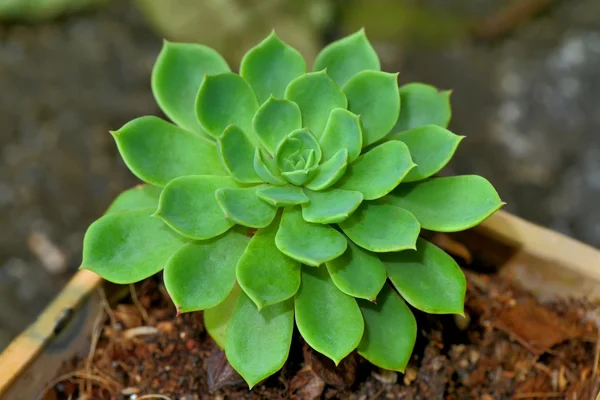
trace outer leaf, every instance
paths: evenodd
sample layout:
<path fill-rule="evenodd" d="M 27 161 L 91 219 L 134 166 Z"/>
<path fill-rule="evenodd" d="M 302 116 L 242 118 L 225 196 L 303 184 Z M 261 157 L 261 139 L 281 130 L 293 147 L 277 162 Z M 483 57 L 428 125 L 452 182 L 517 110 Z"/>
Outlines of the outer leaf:
<path fill-rule="evenodd" d="M 337 223 L 344 220 L 358 208 L 364 198 L 360 192 L 337 189 L 332 189 L 318 192 L 306 189 L 305 192 L 310 201 L 302 206 L 302 215 L 305 221 L 314 223 L 327 224 Z"/>
<path fill-rule="evenodd" d="M 383 264 L 376 255 L 368 252 L 355 245 L 352 241 L 348 241 L 348 247 L 343 255 L 326 263 L 328 271 L 333 281 L 339 290 L 353 297 L 374 301 L 385 283 L 387 278 L 386 270 Z"/>
<path fill-rule="evenodd" d="M 123 211 L 145 208 L 157 208 L 159 197 L 162 189 L 153 185 L 141 184 L 120 193 L 111 204 L 107 210 L 106 214 Z"/>
<path fill-rule="evenodd" d="M 300 187 L 289 185 L 285 186 L 273 186 L 262 188 L 257 190 L 257 196 L 264 201 L 274 206 L 278 207 L 298 205 L 308 202 L 309 200 Z"/>
<path fill-rule="evenodd" d="M 252 119 L 258 107 L 257 99 L 249 84 L 239 75 L 229 72 L 216 75 L 210 75 L 206 76 L 200 87 L 196 101 L 196 115 L 204 130 L 215 138 L 219 137 L 227 126 L 236 125 L 249 135 L 252 133 Z"/>
<path fill-rule="evenodd" d="M 399 141 L 389 141 L 381 144 L 359 157 L 355 162 L 349 165 L 346 173 L 336 186 L 341 189 L 360 191 L 364 196 L 365 200 L 373 200 L 384 196 L 393 190 L 403 179 L 415 165 L 411 158 L 408 148 L 405 144 Z"/>
<path fill-rule="evenodd" d="M 279 39 L 274 30 L 266 39 L 246 53 L 241 62 L 240 71 L 240 75 L 246 79 L 252 87 L 256 94 L 260 103 L 264 102 L 272 95 L 279 98 L 283 97 L 285 89 L 292 80 L 306 72 L 306 64 L 303 58 L 299 52 Z"/>
<path fill-rule="evenodd" d="M 376 252 L 387 252 L 400 251 L 410 249 L 415 249 L 415 243 L 420 231 L 420 227 L 416 218 L 409 212 L 403 209 L 391 205 L 368 202 L 363 204 L 346 220 L 340 223 L 339 225 L 347 236 L 355 243 L 365 249 Z"/>
<path fill-rule="evenodd" d="M 342 148 L 332 157 L 317 167 L 314 176 L 305 186 L 312 190 L 323 190 L 335 184 L 343 176 L 347 169 L 347 161 L 348 153 L 346 149 Z"/>
<path fill-rule="evenodd" d="M 344 236 L 336 230 L 326 225 L 316 224 L 303 221 L 301 210 L 297 207 L 289 207 L 284 210 L 282 220 L 275 241 L 278 249 L 283 253 L 305 264 L 312 266 L 318 266 L 323 263 L 339 256 L 344 252 L 347 246 L 346 240 Z"/>
<path fill-rule="evenodd" d="M 302 336 L 312 348 L 333 360 L 336 365 L 353 350 L 357 347 L 363 334 L 364 324 L 362 316 L 354 298 L 345 294 L 338 289 L 331 279 L 325 267 L 318 268 L 302 268 L 302 283 L 295 302 L 296 323 Z"/>
<path fill-rule="evenodd" d="M 154 116 L 145 116 L 130 121 L 117 131 L 111 133 L 114 137 L 123 159 L 131 171 L 140 179 L 148 183 L 158 186 L 163 186 L 173 179 L 185 175 L 227 175 L 221 165 L 215 149 L 215 144 L 205 139 Z"/>
<path fill-rule="evenodd" d="M 259 311 L 247 295 L 241 292 L 236 306 L 227 327 L 226 354 L 227 359 L 233 367 L 245 380 L 251 388 L 256 384 L 277 371 L 283 366 L 288 356 L 293 332 L 294 316 L 293 302 L 290 300 L 267 307 Z"/>
<path fill-rule="evenodd" d="M 237 262 L 244 251 L 249 241 L 247 233 L 240 229 L 230 231 L 221 236 L 206 241 L 189 243 L 176 252 L 168 261 L 165 266 L 164 275 L 165 286 L 171 298 L 179 311 L 186 312 L 202 310 L 213 307 L 224 301 L 233 288 L 235 281 L 235 271 Z"/>
<path fill-rule="evenodd" d="M 261 183 L 262 181 L 254 169 L 254 155 L 255 149 L 247 135 L 241 129 L 233 125 L 229 125 L 225 130 L 222 136 L 217 139 L 217 151 L 224 167 L 236 181 L 243 183 Z"/>
<path fill-rule="evenodd" d="M 196 117 L 195 104 L 197 94 L 206 73 L 210 75 L 231 71 L 226 62 L 218 52 L 208 47 L 199 44 L 173 43 L 165 41 L 152 71 L 152 90 L 157 103 L 166 115 L 174 122 L 184 128 L 193 132 L 204 133 Z"/>
<path fill-rule="evenodd" d="M 423 239 L 419 238 L 417 242 L 417 252 L 408 251 L 386 255 L 383 259 L 390 279 L 403 298 L 414 307 L 425 312 L 435 314 L 446 314 L 450 313 L 463 315 L 464 311 L 464 301 L 466 290 L 466 280 L 463 273 L 452 257 L 434 245 Z"/>
<path fill-rule="evenodd" d="M 437 125 L 443 127 L 447 127 L 451 118 L 451 112 L 450 99 L 451 91 L 438 91 L 438 89 L 432 86 L 420 83 L 411 83 L 401 86 L 399 90 L 402 106 L 402 110 L 393 131 L 403 131 L 431 124 Z"/>
<path fill-rule="evenodd" d="M 83 259 L 81 268 L 91 270 L 107 280 L 115 283 L 124 284 L 140 281 L 160 271 L 172 254 L 185 244 L 184 240 L 170 229 L 161 221 L 150 216 L 155 208 L 144 208 L 135 210 L 118 212 L 106 215 L 91 224 L 85 235 L 83 243 Z"/>
<path fill-rule="evenodd" d="M 269 225 L 275 217 L 276 213 L 276 208 L 259 199 L 256 194 L 257 189 L 265 186 L 256 186 L 249 188 L 233 188 L 227 187 L 219 189 L 215 193 L 218 202 L 226 218 L 238 224 L 249 227 L 256 228 L 263 228 Z"/>
<path fill-rule="evenodd" d="M 302 127 L 302 116 L 299 108 L 297 104 L 288 100 L 281 100 L 271 97 L 265 103 L 260 106 L 253 119 L 253 127 L 262 145 L 273 155 L 279 142 L 291 132 Z"/>
<path fill-rule="evenodd" d="M 288 182 L 281 176 L 274 159 L 270 155 L 265 153 L 261 148 L 256 148 L 254 156 L 253 164 L 255 172 L 266 182 L 276 185 L 284 185 Z"/>
<path fill-rule="evenodd" d="M 329 76 L 340 86 L 357 73 L 364 70 L 380 70 L 380 63 L 377 55 L 367 38 L 363 28 L 353 34 L 347 36 L 328 45 L 320 52 L 315 61 L 314 68 L 315 71 L 326 69 Z"/>
<path fill-rule="evenodd" d="M 202 176 L 185 176 L 171 181 L 162 192 L 159 203 L 159 208 L 155 215 L 161 219 L 177 232 L 188 238 L 199 240 L 206 240 L 217 236 L 227 231 L 235 224 L 226 218 L 217 201 L 215 193 L 218 189 L 227 187 L 232 188 L 237 187 L 234 180 L 228 177 Z"/>
<path fill-rule="evenodd" d="M 224 349 L 226 344 L 226 328 L 241 291 L 240 287 L 236 284 L 224 301 L 223 301 L 216 306 L 205 310 L 203 314 L 204 325 L 207 331 L 220 348 Z"/>
<path fill-rule="evenodd" d="M 331 111 L 336 108 L 347 108 L 347 101 L 345 95 L 324 70 L 319 72 L 308 73 L 297 78 L 290 83 L 286 89 L 285 98 L 294 102 L 298 105 L 302 113 L 303 125 L 308 127 L 314 133 L 317 138 L 321 136 Z"/>
<path fill-rule="evenodd" d="M 348 100 L 348 109 L 357 115 L 360 115 L 363 129 L 363 147 L 375 142 L 384 137 L 394 126 L 398 118 L 400 111 L 400 98 L 397 83 L 397 74 L 375 71 L 363 71 L 354 76 L 344 85 L 342 89 Z"/>
<path fill-rule="evenodd" d="M 297 291 L 300 285 L 300 263 L 280 252 L 275 245 L 275 237 L 280 220 L 276 220 L 268 227 L 257 231 L 238 263 L 237 268 L 237 279 L 246 294 L 252 299 L 259 309 L 291 298 Z"/>
<path fill-rule="evenodd" d="M 504 205 L 491 183 L 482 177 L 474 175 L 433 178 L 423 181 L 400 185 L 396 190 L 386 197 L 385 201 L 409 211 L 416 217 L 423 228 L 440 232 L 453 232 L 468 229 L 480 223 Z"/>
<path fill-rule="evenodd" d="M 354 161 L 360 154 L 362 147 L 362 130 L 359 117 L 344 109 L 339 108 L 333 110 L 330 114 L 326 125 L 323 134 L 320 139 L 321 148 L 323 152 L 323 159 L 328 160 L 340 151 L 341 147 L 348 150 L 348 162 Z"/>
<path fill-rule="evenodd" d="M 417 331 L 417 324 L 414 316 L 402 299 L 389 285 L 385 285 L 378 297 L 376 303 L 363 300 L 357 300 L 364 318 L 365 331 L 358 348 L 358 353 L 376 366 L 389 370 L 404 372 L 409 361 L 416 341 Z"/>
<path fill-rule="evenodd" d="M 454 154 L 459 143 L 465 137 L 456 135 L 444 128 L 434 125 L 429 125 L 418 128 L 416 128 L 406 131 L 392 134 L 387 137 L 391 140 L 399 140 L 406 144 L 410 152 L 412 158 L 416 165 L 406 176 L 403 180 L 405 182 L 411 182 L 425 179 L 439 172 L 451 159 Z"/>

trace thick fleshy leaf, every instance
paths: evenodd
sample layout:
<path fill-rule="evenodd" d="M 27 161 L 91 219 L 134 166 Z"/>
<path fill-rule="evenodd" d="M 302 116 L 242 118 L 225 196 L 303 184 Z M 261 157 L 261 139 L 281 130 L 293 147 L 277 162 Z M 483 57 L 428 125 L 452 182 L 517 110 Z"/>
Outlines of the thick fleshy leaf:
<path fill-rule="evenodd" d="M 323 133 L 319 141 L 323 152 L 323 159 L 328 160 L 336 154 L 341 148 L 345 148 L 348 152 L 348 162 L 352 162 L 360 155 L 362 147 L 362 129 L 360 124 L 360 120 L 358 116 L 344 109 L 338 108 L 331 112 Z"/>
<path fill-rule="evenodd" d="M 169 257 L 187 242 L 174 232 L 160 220 L 150 216 L 156 209 L 152 207 L 135 210 L 112 213 L 104 216 L 91 224 L 85 235 L 83 243 L 83 259 L 81 268 L 91 270 L 110 282 L 122 284 L 138 282 L 162 270 Z"/>
<path fill-rule="evenodd" d="M 152 185 L 142 184 L 121 192 L 113 201 L 107 210 L 106 214 L 122 211 L 133 210 L 143 208 L 157 208 L 160 194 L 163 189 Z"/>
<path fill-rule="evenodd" d="M 275 244 L 275 237 L 280 220 L 275 220 L 269 227 L 258 230 L 249 243 L 237 266 L 237 279 L 246 294 L 252 299 L 259 309 L 291 298 L 297 291 L 300 285 L 300 263 L 280 252 Z"/>
<path fill-rule="evenodd" d="M 233 222 L 247 227 L 258 228 L 263 228 L 269 225 L 275 217 L 277 208 L 259 199 L 256 194 L 257 190 L 266 186 L 256 186 L 248 188 L 235 188 L 227 187 L 218 189 L 215 194 L 218 202 L 226 218 Z"/>
<path fill-rule="evenodd" d="M 410 83 L 400 87 L 399 90 L 402 106 L 402 110 L 393 131 L 395 132 L 407 130 L 432 124 L 443 127 L 447 127 L 451 118 L 451 110 L 450 99 L 451 91 L 439 91 L 435 87 L 421 83 Z"/>
<path fill-rule="evenodd" d="M 260 103 L 264 102 L 272 95 L 279 98 L 283 97 L 286 87 L 292 80 L 306 72 L 306 64 L 301 54 L 283 41 L 273 31 L 266 39 L 246 53 L 241 62 L 240 69 L 240 75 L 245 78 L 252 87 L 257 96 Z"/>
<path fill-rule="evenodd" d="M 278 249 L 283 253 L 305 264 L 312 266 L 318 266 L 323 263 L 339 256 L 345 251 L 347 244 L 345 237 L 338 231 L 327 225 L 318 224 L 307 222 L 303 219 L 301 211 L 299 207 L 289 207 L 284 210 L 283 215 L 275 241 Z"/>
<path fill-rule="evenodd" d="M 302 216 L 305 221 L 322 224 L 331 224 L 340 222 L 348 218 L 349 215 L 356 210 L 363 200 L 363 196 L 360 192 L 337 189 L 330 189 L 322 191 L 313 191 L 305 188 L 305 193 L 311 202 L 302 205 Z"/>
<path fill-rule="evenodd" d="M 224 167 L 235 180 L 242 183 L 259 183 L 263 182 L 254 169 L 254 157 L 255 149 L 249 138 L 241 129 L 234 125 L 229 125 L 217 141 L 217 151 Z"/>
<path fill-rule="evenodd" d="M 200 87 L 196 101 L 196 115 L 202 127 L 207 133 L 216 138 L 220 136 L 228 125 L 235 125 L 240 128 L 254 141 L 252 126 L 252 119 L 258 107 L 257 99 L 249 84 L 239 75 L 232 73 L 222 73 L 222 74 L 206 76 Z"/>
<path fill-rule="evenodd" d="M 346 149 L 342 148 L 332 157 L 317 167 L 313 177 L 305 186 L 310 189 L 318 191 L 328 188 L 336 183 L 343 176 L 347 169 L 347 163 L 348 153 Z"/>
<path fill-rule="evenodd" d="M 296 103 L 288 100 L 282 100 L 271 97 L 265 103 L 260 106 L 253 119 L 253 125 L 255 133 L 263 146 L 273 155 L 277 147 L 281 140 L 293 131 L 302 128 L 302 117 L 300 109 Z"/>
<path fill-rule="evenodd" d="M 476 175 L 458 176 L 433 178 L 422 181 L 399 185 L 396 190 L 386 197 L 385 201 L 409 211 L 416 217 L 423 228 L 440 232 L 453 232 L 467 229 L 479 224 L 504 205 L 491 183 L 484 178 Z"/>
<path fill-rule="evenodd" d="M 302 336 L 313 349 L 325 355 L 334 361 L 336 365 L 345 357 L 357 347 L 363 334 L 364 324 L 362 316 L 355 299 L 340 291 L 333 282 L 325 267 L 313 268 L 304 267 L 302 271 L 302 282 L 295 301 L 296 323 Z"/>
<path fill-rule="evenodd" d="M 298 205 L 300 204 L 307 203 L 309 200 L 303 192 L 302 188 L 291 185 L 285 186 L 271 186 L 257 190 L 257 196 L 261 199 L 274 206 L 278 207 Z"/>
<path fill-rule="evenodd" d="M 383 255 L 382 260 L 385 265 L 390 279 L 403 298 L 414 307 L 425 312 L 433 314 L 464 314 L 464 301 L 466 290 L 466 280 L 464 274 L 453 258 L 436 246 L 420 237 L 417 243 L 417 250 Z"/>
<path fill-rule="evenodd" d="M 234 222 L 226 218 L 217 201 L 215 193 L 219 188 L 234 188 L 238 186 L 233 179 L 229 177 L 201 176 L 185 176 L 171 181 L 165 188 L 161 194 L 158 210 L 155 215 L 164 221 L 173 229 L 185 237 L 197 240 L 206 240 L 217 236 L 227 231 L 233 226 Z"/>
<path fill-rule="evenodd" d="M 440 171 L 451 159 L 464 136 L 456 135 L 442 127 L 435 125 L 429 125 L 389 135 L 386 139 L 401 141 L 407 145 L 411 156 L 416 165 L 406 176 L 402 182 L 409 182 L 421 180 L 430 177 Z"/>
<path fill-rule="evenodd" d="M 153 68 L 151 85 L 154 97 L 162 110 L 170 119 L 178 125 L 193 132 L 204 133 L 196 117 L 195 106 L 196 96 L 206 73 L 210 75 L 231 71 L 229 67 L 221 55 L 215 50 L 200 44 L 174 43 L 164 41 L 162 49 Z"/>
<path fill-rule="evenodd" d="M 221 349 L 224 349 L 226 344 L 226 333 L 227 325 L 241 291 L 240 287 L 236 284 L 226 298 L 216 306 L 205 310 L 203 313 L 204 326 L 209 334 Z"/>
<path fill-rule="evenodd" d="M 277 371 L 283 366 L 288 356 L 292 337 L 294 321 L 294 311 L 292 299 L 266 307 L 259 311 L 256 306 L 248 296 L 242 292 L 239 297 L 235 308 L 228 323 L 225 351 L 227 359 L 232 366 L 245 380 L 250 388 Z"/>
<path fill-rule="evenodd" d="M 354 75 L 364 70 L 380 70 L 380 61 L 375 51 L 368 40 L 363 28 L 353 34 L 347 36 L 328 45 L 320 52 L 315 61 L 314 68 L 315 71 L 326 69 L 329 76 L 340 86 L 341 86 Z"/>
<path fill-rule="evenodd" d="M 133 174 L 143 181 L 158 186 L 164 186 L 174 178 L 187 175 L 227 175 L 219 160 L 214 142 L 205 139 L 154 116 L 145 116 L 130 121 L 117 131 L 111 131 L 123 159 Z"/>
<path fill-rule="evenodd" d="M 349 218 L 339 224 L 346 235 L 355 243 L 365 249 L 375 252 L 389 252 L 415 249 L 415 244 L 421 228 L 416 218 L 409 212 L 393 205 L 364 202 Z"/>
<path fill-rule="evenodd" d="M 236 264 L 249 242 L 249 238 L 245 229 L 233 229 L 218 237 L 205 241 L 189 243 L 176 252 L 166 263 L 164 271 L 164 282 L 170 297 L 180 312 L 186 312 L 202 310 L 213 307 L 224 301 L 233 288 L 236 276 Z"/>
<path fill-rule="evenodd" d="M 347 108 L 347 101 L 345 95 L 325 71 L 306 74 L 297 78 L 290 83 L 285 92 L 285 98 L 294 102 L 298 105 L 302 113 L 303 125 L 308 127 L 318 139 L 320 137 L 329 117 L 330 112 L 336 108 Z"/>
<path fill-rule="evenodd" d="M 384 196 L 396 188 L 403 179 L 415 165 L 411 158 L 408 148 L 405 144 L 399 141 L 389 141 L 381 144 L 375 147 L 355 160 L 355 162 L 349 165 L 345 174 L 335 186 L 340 189 L 360 191 L 364 196 L 365 200 L 373 200 Z"/>
<path fill-rule="evenodd" d="M 263 181 L 276 185 L 285 185 L 287 182 L 281 175 L 277 166 L 274 159 L 262 149 L 257 147 L 255 150 L 254 158 L 253 162 L 254 170 Z"/>
<path fill-rule="evenodd" d="M 357 352 L 373 364 L 383 369 L 404 372 L 409 361 L 416 341 L 417 331 L 417 325 L 415 317 L 402 299 L 389 285 L 385 285 L 375 303 L 364 300 L 358 300 L 358 304 L 361 310 L 364 320 L 364 333 Z"/>
<path fill-rule="evenodd" d="M 375 300 L 386 281 L 387 277 L 386 271 L 383 264 L 379 259 L 377 255 L 370 253 L 355 245 L 352 241 L 348 241 L 348 247 L 343 255 L 326 263 L 327 268 L 332 279 L 336 286 L 343 292 L 353 297 L 371 300 Z"/>
<path fill-rule="evenodd" d="M 348 109 L 355 114 L 360 116 L 362 125 L 363 139 L 363 147 L 373 143 L 384 137 L 394 126 L 398 118 L 400 111 L 400 98 L 397 83 L 397 74 L 393 74 L 377 71 L 363 71 L 351 78 L 342 88 L 342 89 L 348 100 Z"/>

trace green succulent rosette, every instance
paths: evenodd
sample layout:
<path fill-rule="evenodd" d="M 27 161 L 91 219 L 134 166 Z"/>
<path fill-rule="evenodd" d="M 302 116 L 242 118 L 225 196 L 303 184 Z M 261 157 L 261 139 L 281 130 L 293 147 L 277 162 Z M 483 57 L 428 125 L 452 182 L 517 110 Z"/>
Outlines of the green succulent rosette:
<path fill-rule="evenodd" d="M 434 177 L 452 157 L 462 138 L 445 129 L 450 118 L 450 94 L 417 82 L 398 87 L 397 75 L 381 71 L 377 55 L 362 30 L 324 47 L 310 73 L 301 55 L 273 34 L 247 52 L 236 75 L 217 52 L 199 44 L 165 43 L 152 72 L 152 89 L 159 106 L 174 123 L 148 115 L 131 121 L 112 134 L 127 166 L 145 185 L 125 191 L 114 202 L 105 215 L 91 225 L 85 236 L 82 266 L 115 283 L 137 282 L 163 270 L 166 289 L 180 312 L 204 310 L 205 327 L 250 387 L 279 370 L 287 359 L 295 323 L 308 345 L 337 363 L 354 350 L 380 368 L 404 372 L 418 334 L 415 319 L 407 304 L 429 313 L 463 313 L 466 279 L 452 257 L 419 236 L 421 229 L 445 232 L 464 230 L 481 222 L 503 205 L 492 185 L 480 176 Z"/>

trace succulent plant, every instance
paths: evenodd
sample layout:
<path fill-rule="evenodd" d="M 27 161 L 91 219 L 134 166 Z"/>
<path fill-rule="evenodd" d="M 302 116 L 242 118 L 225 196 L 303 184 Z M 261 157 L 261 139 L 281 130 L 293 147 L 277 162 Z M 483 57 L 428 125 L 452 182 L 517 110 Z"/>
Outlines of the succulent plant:
<path fill-rule="evenodd" d="M 416 322 L 409 305 L 430 314 L 463 313 L 466 279 L 455 261 L 441 249 L 419 237 L 421 229 L 444 232 L 461 231 L 480 223 L 503 205 L 490 182 L 479 176 L 434 177 L 449 161 L 462 138 L 446 130 L 450 117 L 450 93 L 417 82 L 398 87 L 397 75 L 380 71 L 380 61 L 362 30 L 326 46 L 316 59 L 313 72 L 308 72 L 302 56 L 273 33 L 244 55 L 238 76 L 217 52 L 199 44 L 165 43 L 152 72 L 152 89 L 158 104 L 174 124 L 150 115 L 135 119 L 112 133 L 126 166 L 147 185 L 125 191 L 113 203 L 105 215 L 91 225 L 85 236 L 82 267 L 94 271 L 112 283 L 138 282 L 164 269 L 164 284 L 179 312 L 204 311 L 205 327 L 250 387 L 281 369 L 288 356 L 295 322 L 300 334 L 311 347 L 337 363 L 354 350 L 378 367 L 404 372 L 417 336 Z"/>

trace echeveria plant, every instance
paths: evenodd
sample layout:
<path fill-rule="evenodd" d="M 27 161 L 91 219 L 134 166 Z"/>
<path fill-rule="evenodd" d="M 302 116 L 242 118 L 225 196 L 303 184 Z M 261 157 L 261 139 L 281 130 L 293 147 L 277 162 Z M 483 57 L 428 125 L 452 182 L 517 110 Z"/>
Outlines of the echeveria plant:
<path fill-rule="evenodd" d="M 450 256 L 419 236 L 421 229 L 444 232 L 464 230 L 481 222 L 503 205 L 491 184 L 480 176 L 432 177 L 448 163 L 462 138 L 445 129 L 450 119 L 449 93 L 417 82 L 398 87 L 397 75 L 381 71 L 377 55 L 362 30 L 323 48 L 309 73 L 301 55 L 273 34 L 247 52 L 236 75 L 217 52 L 199 44 L 165 43 L 153 70 L 152 89 L 159 106 L 174 123 L 152 116 L 140 117 L 112 133 L 126 165 L 145 185 L 121 193 L 104 216 L 91 225 L 85 236 L 82 266 L 115 283 L 137 282 L 164 269 L 165 287 L 180 312 L 204 310 L 205 327 L 250 387 L 279 370 L 288 358 L 294 323 L 309 346 L 337 363 L 354 350 L 378 367 L 403 372 L 411 355 L 417 332 L 416 321 L 408 305 L 428 313 L 463 313 L 466 286 L 464 274 Z"/>

